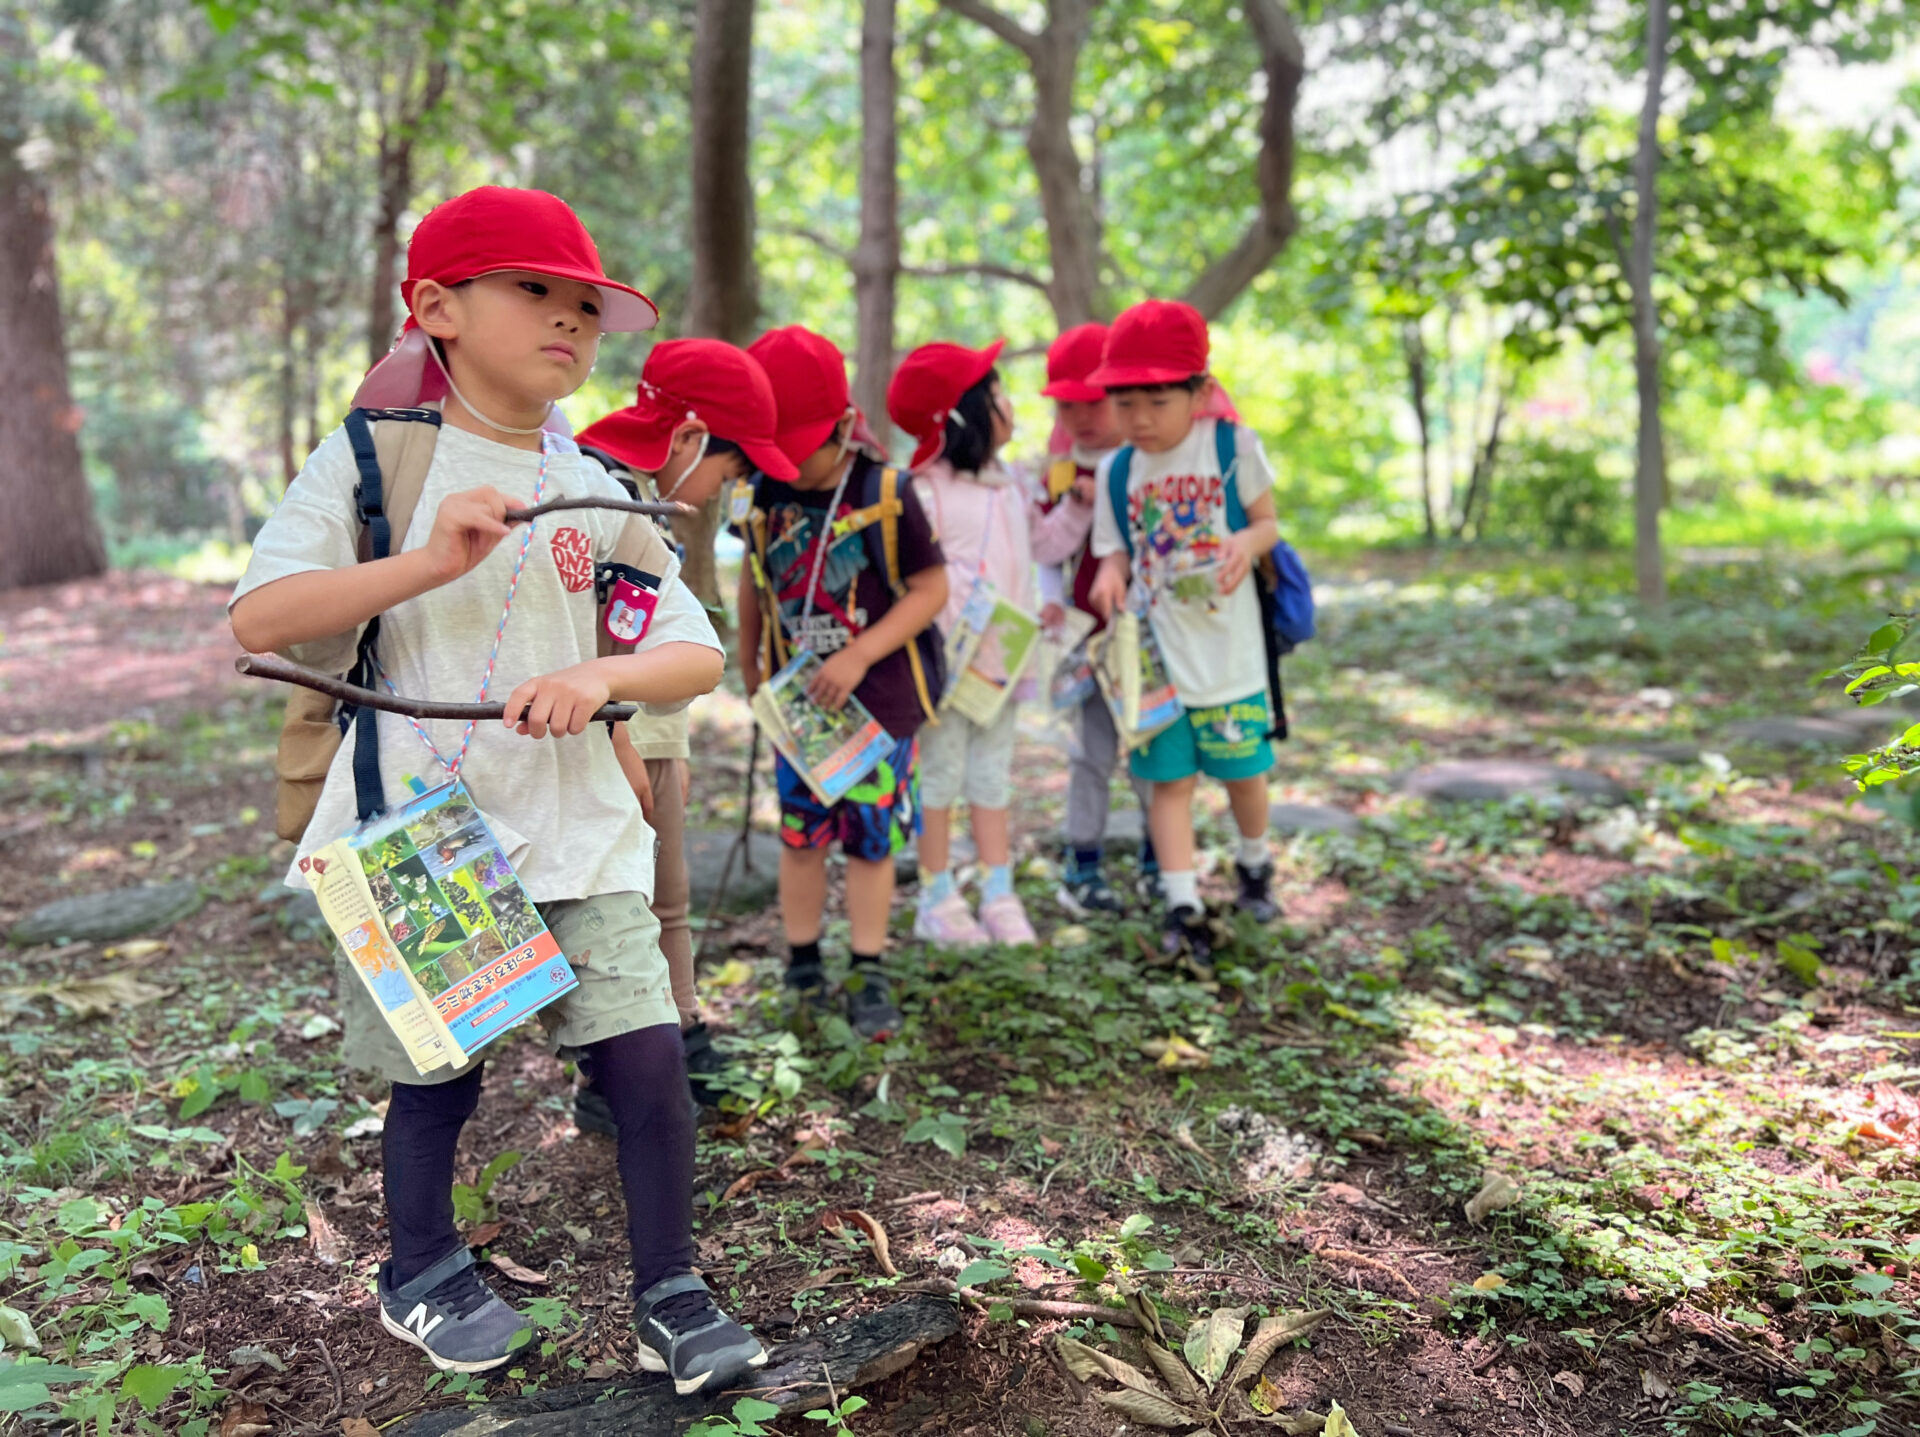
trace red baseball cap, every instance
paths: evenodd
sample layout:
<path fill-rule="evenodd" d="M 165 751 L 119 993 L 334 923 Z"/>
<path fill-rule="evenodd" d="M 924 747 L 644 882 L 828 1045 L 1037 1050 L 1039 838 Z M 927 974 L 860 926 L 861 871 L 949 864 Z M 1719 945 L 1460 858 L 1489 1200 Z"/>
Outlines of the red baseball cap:
<path fill-rule="evenodd" d="M 990 374 L 1006 341 L 998 339 L 984 349 L 976 350 L 952 343 L 936 342 L 921 346 L 910 353 L 895 372 L 887 391 L 887 410 L 896 424 L 919 442 L 908 467 L 917 468 L 933 459 L 943 447 L 946 421 L 958 399 Z"/>
<path fill-rule="evenodd" d="M 1195 308 L 1180 301 L 1146 300 L 1126 310 L 1115 320 L 1107 339 L 1100 366 L 1087 377 L 1089 383 L 1109 390 L 1118 387 L 1175 384 L 1207 371 L 1209 351 L 1208 324 Z"/>
<path fill-rule="evenodd" d="M 1100 366 L 1109 328 L 1097 322 L 1078 325 L 1061 334 L 1048 349 L 1046 369 L 1048 382 L 1041 392 L 1045 397 L 1068 402 L 1097 403 L 1105 398 L 1105 389 L 1087 382 L 1087 377 Z"/>
<path fill-rule="evenodd" d="M 643 366 L 634 404 L 604 417 L 576 436 L 581 446 L 600 449 L 634 470 L 657 474 L 668 459 L 673 432 L 690 418 L 704 423 L 712 434 L 738 444 L 750 462 L 770 477 L 789 481 L 799 476 L 797 468 L 775 441 L 777 407 L 771 382 L 759 363 L 736 346 L 716 339 L 692 338 L 663 341 L 653 347 Z"/>
<path fill-rule="evenodd" d="M 804 327 L 795 325 L 767 331 L 752 343 L 745 352 L 760 365 L 770 381 L 779 408 L 773 441 L 796 466 L 822 446 L 850 410 L 855 418 L 850 442 L 877 457 L 884 457 L 884 448 L 868 428 L 860 411 L 851 401 L 844 354 L 832 341 Z"/>
<path fill-rule="evenodd" d="M 602 296 L 602 332 L 637 332 L 654 328 L 659 311 L 645 294 L 606 277 L 593 239 L 572 209 L 557 196 L 538 190 L 483 185 L 435 206 L 420 222 L 409 241 L 407 275 L 401 285 L 402 300 L 408 303 L 418 282 L 429 279 L 449 285 L 504 271 L 524 271 L 594 285 Z M 409 406 L 445 396 L 445 377 L 427 361 L 426 340 L 410 314 L 393 349 L 367 374 L 353 400 L 355 407 Z"/>

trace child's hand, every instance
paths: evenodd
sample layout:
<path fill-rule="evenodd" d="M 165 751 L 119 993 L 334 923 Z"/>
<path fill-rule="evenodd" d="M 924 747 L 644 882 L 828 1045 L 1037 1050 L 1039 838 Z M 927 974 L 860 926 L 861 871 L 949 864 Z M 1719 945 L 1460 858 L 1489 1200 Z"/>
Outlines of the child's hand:
<path fill-rule="evenodd" d="M 1064 622 L 1065 610 L 1060 603 L 1050 601 L 1043 606 L 1040 616 L 1040 627 L 1047 632 L 1057 632 Z"/>
<path fill-rule="evenodd" d="M 1104 563 L 1090 588 L 1088 599 L 1093 608 L 1104 618 L 1110 618 L 1115 610 L 1124 604 L 1126 597 L 1126 583 L 1118 571 Z"/>
<path fill-rule="evenodd" d="M 817 704 L 830 711 L 838 712 L 866 676 L 871 666 L 849 645 L 825 660 L 808 686 L 807 695 Z"/>
<path fill-rule="evenodd" d="M 593 664 L 586 662 L 523 682 L 505 701 L 504 726 L 536 739 L 584 732 L 595 711 L 610 701 L 610 689 Z"/>
<path fill-rule="evenodd" d="M 1223 595 L 1232 593 L 1247 576 L 1257 556 L 1252 540 L 1256 537 L 1251 530 L 1242 530 L 1229 536 L 1229 542 L 1224 549 L 1217 573 L 1218 591 Z"/>
<path fill-rule="evenodd" d="M 425 549 L 435 586 L 451 582 L 475 568 L 510 531 L 503 516 L 513 501 L 493 488 L 480 488 L 449 495 L 439 504 Z"/>
<path fill-rule="evenodd" d="M 1096 495 L 1095 482 L 1092 476 L 1082 475 L 1077 476 L 1070 491 L 1071 500 L 1083 507 L 1090 507 L 1094 504 Z"/>

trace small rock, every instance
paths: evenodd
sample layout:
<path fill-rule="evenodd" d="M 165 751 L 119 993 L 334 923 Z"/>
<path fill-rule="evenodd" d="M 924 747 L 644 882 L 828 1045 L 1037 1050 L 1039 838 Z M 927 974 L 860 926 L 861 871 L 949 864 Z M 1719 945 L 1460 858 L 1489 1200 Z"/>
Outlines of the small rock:
<path fill-rule="evenodd" d="M 35 910 L 13 926 L 8 938 L 16 945 L 27 946 L 64 940 L 104 942 L 162 930 L 197 912 L 205 898 L 198 884 L 187 880 L 165 884 L 140 886 L 60 900 Z"/>
<path fill-rule="evenodd" d="M 1331 806 L 1284 802 L 1271 805 L 1269 812 L 1271 826 L 1276 833 L 1284 835 L 1306 835 L 1330 833 L 1353 835 L 1360 833 L 1363 827 L 1361 820 L 1349 811 Z"/>
<path fill-rule="evenodd" d="M 735 854 L 727 878 L 724 909 L 731 912 L 743 912 L 767 907 L 777 898 L 781 841 L 773 835 L 754 831 L 744 851 Z M 686 851 L 692 912 L 704 915 L 711 906 L 724 868 L 738 838 L 737 830 L 709 829 L 689 829 L 686 835 Z"/>
<path fill-rule="evenodd" d="M 939 1251 L 936 1259 L 937 1265 L 941 1270 L 957 1272 L 964 1270 L 969 1264 L 971 1260 L 965 1251 L 957 1245 L 951 1245 Z"/>
<path fill-rule="evenodd" d="M 1862 710 L 1845 715 L 1759 718 L 1730 724 L 1726 732 L 1735 739 L 1762 746 L 1785 749 L 1802 747 L 1824 749 L 1837 754 L 1853 751 L 1856 746 L 1890 736 L 1903 727 L 1902 716 L 1891 713 L 1880 715 L 1873 710 Z"/>
<path fill-rule="evenodd" d="M 1446 762 L 1425 766 L 1399 777 L 1398 790 L 1411 796 L 1458 802 L 1501 802 L 1526 795 L 1566 794 L 1615 806 L 1628 800 L 1628 792 L 1620 783 L 1600 773 L 1537 761 L 1516 759 L 1485 759 Z"/>

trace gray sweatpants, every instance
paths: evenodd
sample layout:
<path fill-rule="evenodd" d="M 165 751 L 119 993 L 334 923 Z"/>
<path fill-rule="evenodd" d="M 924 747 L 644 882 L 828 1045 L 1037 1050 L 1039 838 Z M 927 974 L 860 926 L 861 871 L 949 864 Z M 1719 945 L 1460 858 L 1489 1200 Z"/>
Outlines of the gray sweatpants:
<path fill-rule="evenodd" d="M 1071 848 L 1094 848 L 1102 845 L 1109 817 L 1111 780 L 1116 767 L 1122 762 L 1117 732 L 1105 699 L 1097 693 L 1081 706 L 1076 741 L 1071 757 L 1065 833 Z M 1150 808 L 1152 784 L 1129 777 L 1144 818 Z"/>

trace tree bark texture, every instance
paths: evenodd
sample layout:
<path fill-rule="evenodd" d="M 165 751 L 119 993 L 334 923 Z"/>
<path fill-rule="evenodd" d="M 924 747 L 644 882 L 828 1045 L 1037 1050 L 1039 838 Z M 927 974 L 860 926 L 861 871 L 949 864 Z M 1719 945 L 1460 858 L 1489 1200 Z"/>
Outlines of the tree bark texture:
<path fill-rule="evenodd" d="M 1666 585 L 1660 533 L 1661 513 L 1666 491 L 1664 440 L 1661 413 L 1661 345 L 1653 293 L 1654 253 L 1657 228 L 1657 183 L 1660 160 L 1658 131 L 1669 34 L 1669 0 L 1649 0 L 1647 16 L 1646 84 L 1634 170 L 1636 207 L 1628 265 L 1632 301 L 1638 417 L 1637 454 L 1634 491 L 1636 580 L 1639 599 L 1650 608 L 1665 605 Z"/>
<path fill-rule="evenodd" d="M 852 261 L 857 305 L 857 336 L 854 399 L 874 424 L 886 425 L 885 395 L 894 360 L 896 290 L 901 261 L 898 203 L 897 77 L 895 63 L 896 0 L 863 0 L 861 55 L 861 233 Z"/>
<path fill-rule="evenodd" d="M 1437 547 L 1438 536 L 1433 485 L 1431 420 L 1429 410 L 1427 356 L 1419 319 L 1406 321 L 1402 329 L 1402 347 L 1408 375 L 1411 399 L 1419 434 L 1421 487 L 1426 546 L 1430 548 Z"/>
<path fill-rule="evenodd" d="M 419 40 L 424 51 L 411 54 L 402 69 L 391 115 L 382 112 L 376 158 L 375 262 L 371 283 L 367 336 L 370 365 L 378 362 L 391 348 L 399 327 L 397 300 L 402 247 L 399 232 L 400 220 L 413 197 L 415 149 L 424 127 L 445 100 L 450 80 L 449 46 L 459 0 L 441 0 L 435 7 L 436 24 Z"/>
<path fill-rule="evenodd" d="M 54 227 L 46 189 L 20 159 L 19 148 L 27 133 L 25 84 L 19 82 L 32 63 L 21 15 L 9 6 L 0 10 L 0 134 L 0 392 L 8 396 L 0 415 L 0 502 L 9 514 L 8 542 L 0 546 L 0 590 L 88 577 L 105 571 L 106 556 L 81 458 L 78 436 L 82 415 L 71 399 L 54 245 Z"/>

